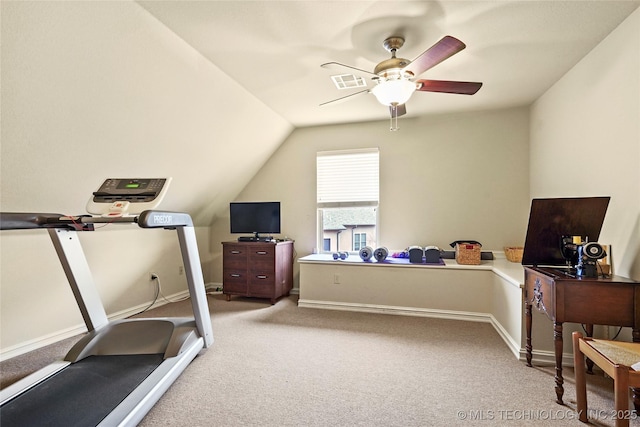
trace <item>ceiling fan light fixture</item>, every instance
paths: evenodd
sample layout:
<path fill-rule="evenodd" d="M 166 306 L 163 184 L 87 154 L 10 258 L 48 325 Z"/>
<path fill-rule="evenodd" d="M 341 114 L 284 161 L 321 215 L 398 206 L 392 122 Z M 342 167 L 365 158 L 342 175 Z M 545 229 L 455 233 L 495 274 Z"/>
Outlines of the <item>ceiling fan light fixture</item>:
<path fill-rule="evenodd" d="M 401 105 L 407 102 L 416 89 L 416 85 L 415 83 L 405 79 L 400 79 L 396 80 L 386 80 L 382 81 L 371 90 L 371 91 L 379 102 L 383 105 L 388 106 Z"/>

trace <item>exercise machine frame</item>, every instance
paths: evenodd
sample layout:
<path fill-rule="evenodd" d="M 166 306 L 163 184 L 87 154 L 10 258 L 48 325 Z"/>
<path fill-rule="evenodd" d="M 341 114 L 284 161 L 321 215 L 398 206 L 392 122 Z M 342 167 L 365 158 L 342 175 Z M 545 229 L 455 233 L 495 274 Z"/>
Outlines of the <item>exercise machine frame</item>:
<path fill-rule="evenodd" d="M 136 216 L 112 218 L 89 216 L 72 217 L 48 213 L 0 213 L 0 230 L 47 229 L 86 325 L 88 332 L 71 349 L 63 360 L 43 368 L 0 391 L 0 412 L 3 427 L 11 424 L 10 414 L 3 414 L 5 405 L 10 405 L 26 393 L 39 387 L 74 364 L 80 364 L 90 356 L 162 354 L 162 362 L 131 391 L 127 391 L 120 402 L 95 424 L 99 426 L 133 426 L 138 424 L 147 413 L 196 356 L 213 344 L 213 333 L 193 223 L 187 213 L 147 210 Z M 160 228 L 177 232 L 194 317 L 180 318 L 140 318 L 109 321 L 91 274 L 89 266 L 79 240 L 78 232 L 93 231 L 95 223 L 136 223 L 140 228 L 149 229 Z M 85 423 L 73 419 L 74 414 L 58 414 L 72 417 L 63 422 L 68 426 Z M 34 403 L 26 403 L 27 411 Z"/>

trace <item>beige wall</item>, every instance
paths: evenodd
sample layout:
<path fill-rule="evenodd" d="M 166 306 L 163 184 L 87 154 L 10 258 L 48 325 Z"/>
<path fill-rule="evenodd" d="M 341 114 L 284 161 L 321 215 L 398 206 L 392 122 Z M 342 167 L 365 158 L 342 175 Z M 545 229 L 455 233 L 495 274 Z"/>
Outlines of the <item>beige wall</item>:
<path fill-rule="evenodd" d="M 36 211 L 83 214 L 89 197 L 107 177 L 174 177 L 162 209 L 188 211 L 205 230 L 219 209 L 224 209 L 288 134 L 291 126 L 203 57 L 134 2 L 1 2 L 1 53 L 1 206 L 3 211 Z M 2 230 L 0 234 L 0 346 L 2 358 L 10 351 L 21 351 L 80 332 L 82 321 L 46 231 L 20 233 Z M 177 269 L 183 263 L 175 251 L 176 237 L 154 231 L 132 230 L 111 226 L 82 237 L 109 315 L 145 307 L 155 295 L 147 273 L 158 269 L 165 296 L 181 292 L 187 288 Z M 198 241 L 206 275 L 210 271 L 209 234 L 198 232 Z"/>
<path fill-rule="evenodd" d="M 172 187 L 162 205 L 165 210 L 185 210 L 195 215 L 199 225 L 208 226 L 217 210 L 238 193 L 292 129 L 291 125 L 255 98 L 134 2 L 94 1 L 64 2 L 19 1 L 2 3 L 2 87 L 2 134 L 1 202 L 4 210 L 41 210 L 73 214 L 82 213 L 89 196 L 108 177 L 173 177 Z"/>
<path fill-rule="evenodd" d="M 531 110 L 530 171 L 531 197 L 568 197 L 609 195 L 611 199 L 599 240 L 602 244 L 611 244 L 613 267 L 616 274 L 640 280 L 640 9 L 638 9 L 538 100 L 534 104 Z M 536 340 L 543 348 L 551 346 L 551 337 L 549 333 Z M 569 337 L 574 325 L 565 329 L 565 352 L 570 351 Z M 601 336 L 613 336 L 619 329 L 614 327 L 600 332 Z M 631 328 L 625 328 L 619 338 L 631 340 Z"/>
<path fill-rule="evenodd" d="M 535 103 L 531 109 L 530 176 L 532 197 L 612 196 L 600 238 L 600 243 L 612 245 L 614 271 L 618 274 L 640 280 L 640 9 L 638 9 Z"/>
<path fill-rule="evenodd" d="M 389 132 L 387 121 L 296 129 L 241 193 L 238 200 L 280 200 L 282 204 L 282 234 L 294 239 L 298 257 L 310 254 L 316 246 L 316 181 L 315 160 L 317 151 L 378 147 L 380 151 L 380 196 L 378 245 L 394 250 L 401 250 L 411 245 L 436 245 L 446 249 L 452 240 L 473 239 L 482 242 L 485 248 L 501 250 L 504 245 L 523 245 L 529 210 L 528 132 L 528 108 L 445 115 L 410 119 L 402 117 L 399 132 Z M 213 225 L 212 230 L 215 242 L 233 238 L 228 232 L 228 215 Z M 214 254 L 212 281 L 221 281 L 222 260 Z M 221 250 L 221 246 L 213 244 L 212 250 Z"/>

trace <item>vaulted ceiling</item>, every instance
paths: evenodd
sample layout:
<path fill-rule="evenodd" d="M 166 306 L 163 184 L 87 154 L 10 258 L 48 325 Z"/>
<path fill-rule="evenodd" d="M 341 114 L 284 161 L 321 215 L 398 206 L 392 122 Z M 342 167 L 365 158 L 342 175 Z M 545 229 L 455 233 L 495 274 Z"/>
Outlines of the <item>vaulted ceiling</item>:
<path fill-rule="evenodd" d="M 297 127 L 384 119 L 389 116 L 388 110 L 367 93 L 321 107 L 321 103 L 354 93 L 359 89 L 337 90 L 330 77 L 350 70 L 329 70 L 319 67 L 323 63 L 334 61 L 372 72 L 376 64 L 390 57 L 382 43 L 389 36 L 402 36 L 406 42 L 397 55 L 412 60 L 447 34 L 466 43 L 466 49 L 419 76 L 428 79 L 475 81 L 484 82 L 482 89 L 474 96 L 423 92 L 414 94 L 407 104 L 408 116 L 445 112 L 466 111 L 528 105 L 542 94 L 640 5 L 640 0 L 626 1 L 593 0 L 589 1 L 206 1 L 138 0 L 140 5 L 273 110 Z M 371 75 L 357 73 L 372 87 Z"/>

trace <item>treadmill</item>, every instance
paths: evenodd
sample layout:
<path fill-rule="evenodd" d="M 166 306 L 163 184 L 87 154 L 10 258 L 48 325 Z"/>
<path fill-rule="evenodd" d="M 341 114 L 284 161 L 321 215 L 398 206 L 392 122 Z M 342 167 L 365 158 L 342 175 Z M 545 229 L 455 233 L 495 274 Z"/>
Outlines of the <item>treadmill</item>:
<path fill-rule="evenodd" d="M 193 224 L 190 216 L 185 213 L 155 210 L 165 194 L 171 178 L 137 179 L 107 179 L 88 201 L 87 211 L 94 215 L 70 216 L 48 213 L 0 213 L 0 230 L 47 229 L 89 332 L 72 347 L 63 360 L 51 364 L 0 391 L 0 423 L 1 427 L 20 426 L 136 426 L 194 358 L 213 344 L 213 334 Z M 140 318 L 109 321 L 105 312 L 78 237 L 78 233 L 94 231 L 94 224 L 136 224 L 143 229 L 163 229 L 177 232 L 194 316 L 184 318 Z"/>

